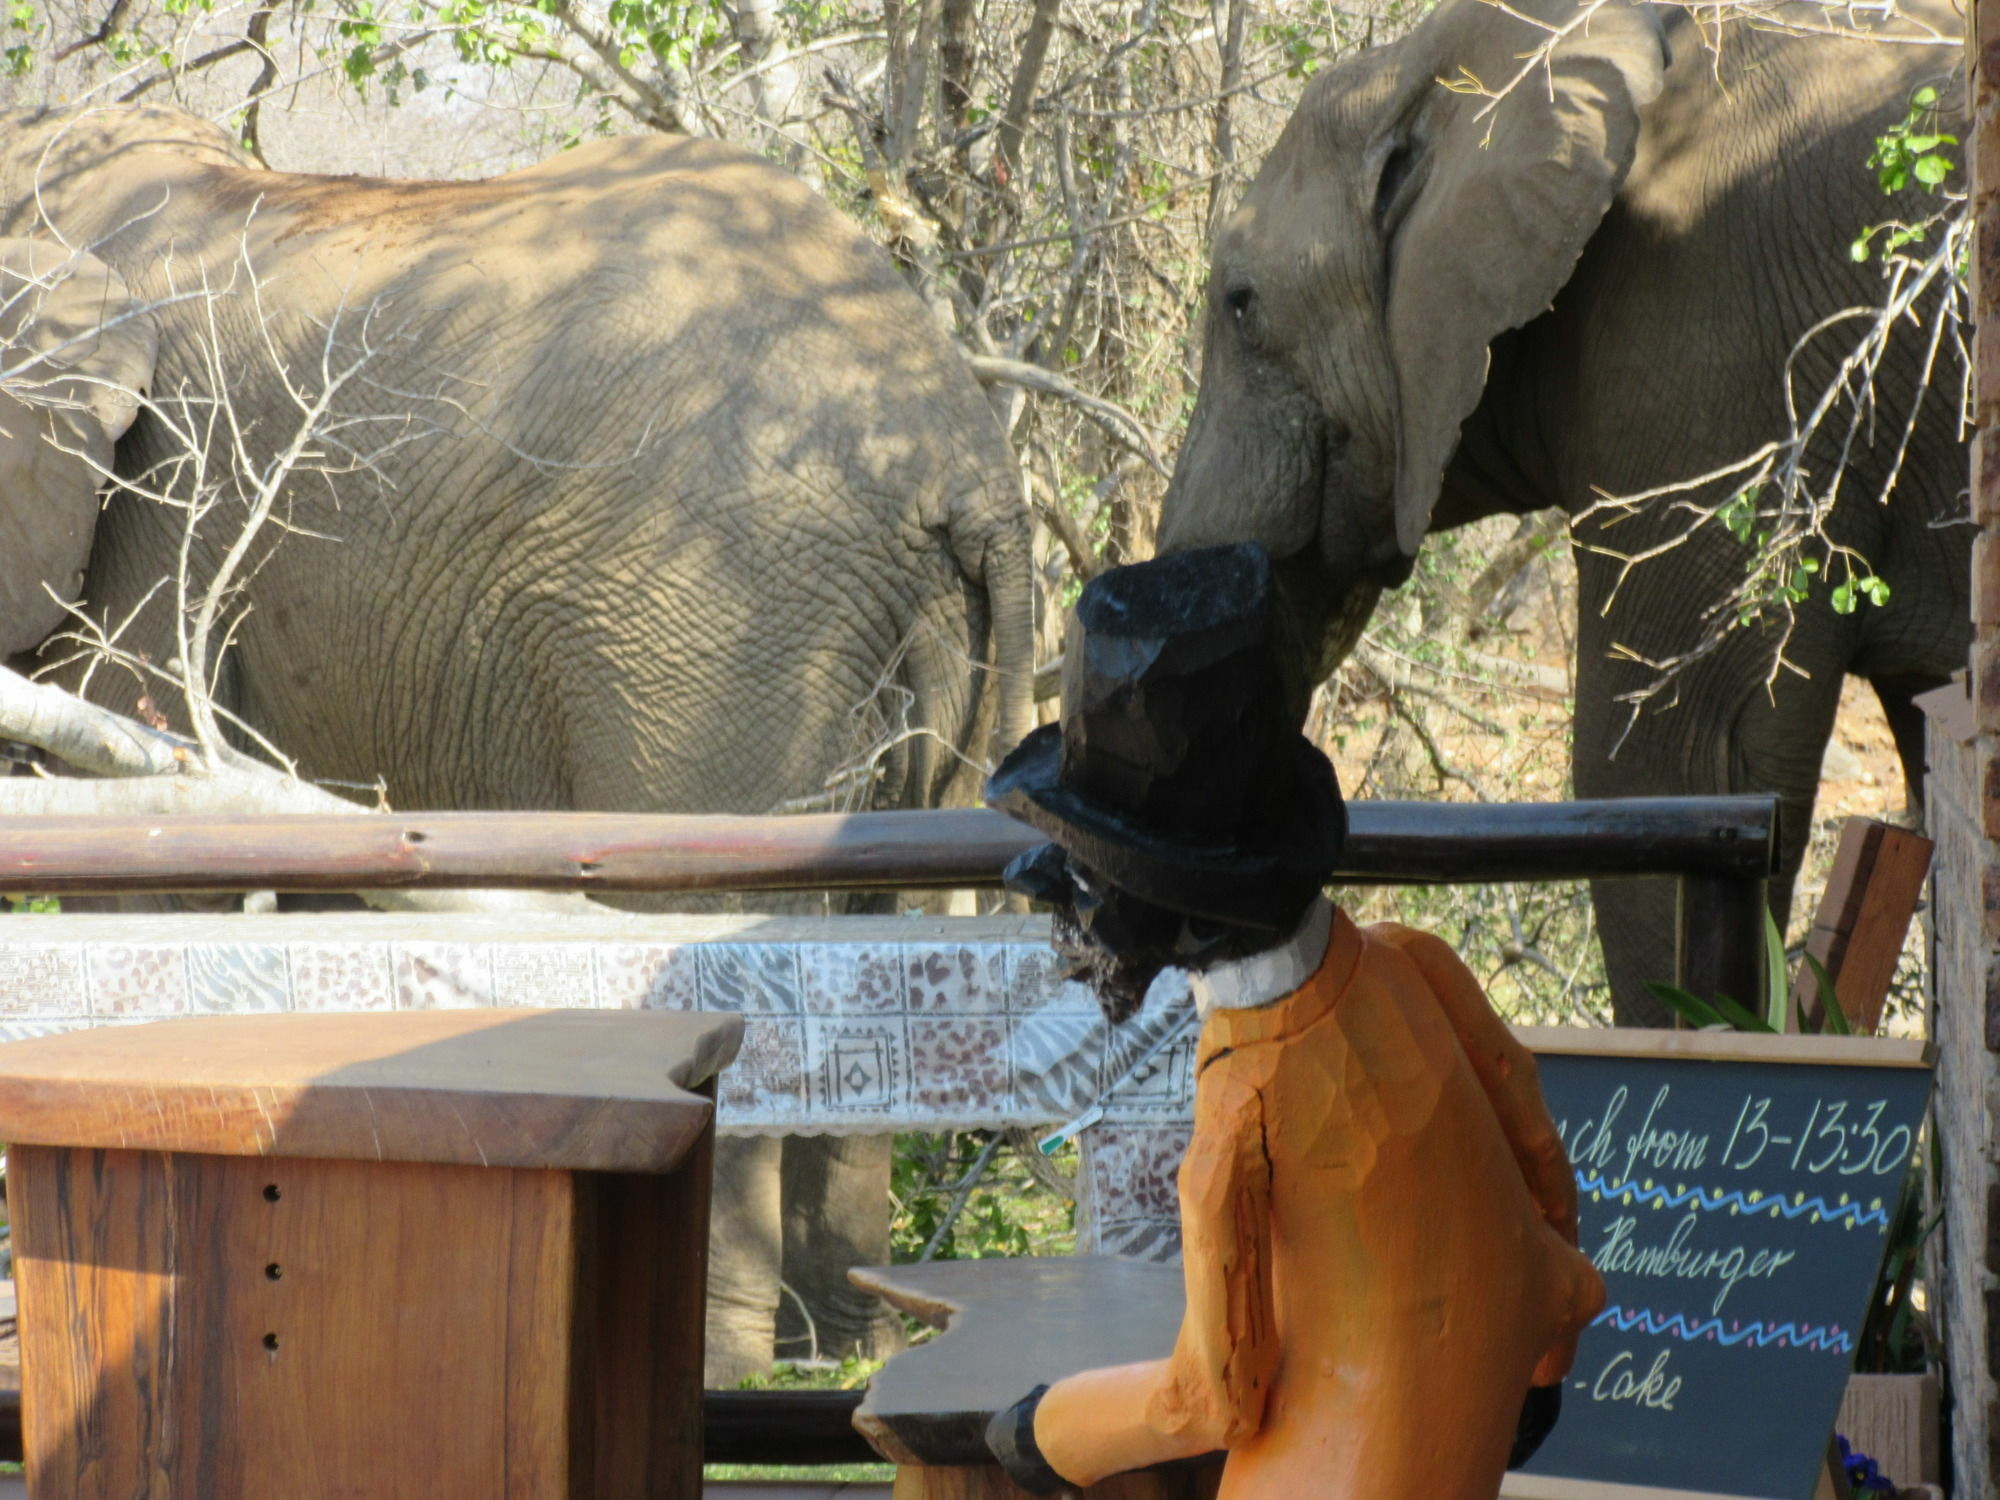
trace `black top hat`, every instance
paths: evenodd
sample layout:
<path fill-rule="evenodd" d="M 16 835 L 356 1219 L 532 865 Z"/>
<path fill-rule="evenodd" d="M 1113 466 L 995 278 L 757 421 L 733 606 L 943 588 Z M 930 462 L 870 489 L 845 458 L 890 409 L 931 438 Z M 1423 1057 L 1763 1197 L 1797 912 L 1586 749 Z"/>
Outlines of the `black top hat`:
<path fill-rule="evenodd" d="M 1180 553 L 1110 570 L 1085 585 L 1070 625 L 1063 669 L 1061 723 L 1036 729 L 1004 760 L 987 785 L 987 803 L 1045 832 L 1084 865 L 1131 894 L 1181 913 L 1260 928 L 1288 927 L 1322 886 L 1337 862 L 1347 826 L 1333 767 L 1288 718 L 1273 640 L 1274 593 L 1270 562 L 1262 547 L 1251 543 Z"/>

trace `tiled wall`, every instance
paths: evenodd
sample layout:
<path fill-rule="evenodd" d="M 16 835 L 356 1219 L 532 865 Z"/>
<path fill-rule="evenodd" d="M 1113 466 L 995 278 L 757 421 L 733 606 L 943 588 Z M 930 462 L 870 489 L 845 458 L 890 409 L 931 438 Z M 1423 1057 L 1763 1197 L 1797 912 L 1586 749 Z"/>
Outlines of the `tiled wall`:
<path fill-rule="evenodd" d="M 1118 1253 L 1170 1256 L 1178 1245 L 1172 1182 L 1191 1118 L 1194 1025 L 1184 986 L 1163 982 L 1139 1017 L 1113 1031 L 1085 988 L 1058 981 L 1043 922 L 1011 919 L 945 922 L 932 918 L 617 917 L 193 916 L 9 916 L 0 927 L 0 1039 L 203 1012 L 392 1010 L 481 1006 L 634 1007 L 728 1011 L 745 1017 L 745 1044 L 718 1089 L 723 1129 L 749 1133 L 863 1132 L 1060 1124 L 1103 1100 L 1106 1119 L 1083 1135 L 1083 1242 Z M 1173 1038 L 1136 1077 L 1132 1065 L 1167 1034 Z"/>

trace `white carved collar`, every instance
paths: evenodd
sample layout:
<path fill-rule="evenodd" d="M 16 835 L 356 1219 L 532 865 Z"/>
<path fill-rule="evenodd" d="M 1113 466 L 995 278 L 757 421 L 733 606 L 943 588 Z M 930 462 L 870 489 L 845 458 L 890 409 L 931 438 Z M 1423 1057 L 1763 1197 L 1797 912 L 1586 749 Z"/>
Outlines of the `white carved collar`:
<path fill-rule="evenodd" d="M 1246 1009 L 1268 1005 L 1297 991 L 1316 972 L 1326 954 L 1332 928 L 1333 904 L 1322 895 L 1311 904 L 1292 936 L 1273 947 L 1241 959 L 1224 962 L 1189 975 L 1190 990 L 1199 1013 L 1205 1016 L 1211 1008 Z"/>

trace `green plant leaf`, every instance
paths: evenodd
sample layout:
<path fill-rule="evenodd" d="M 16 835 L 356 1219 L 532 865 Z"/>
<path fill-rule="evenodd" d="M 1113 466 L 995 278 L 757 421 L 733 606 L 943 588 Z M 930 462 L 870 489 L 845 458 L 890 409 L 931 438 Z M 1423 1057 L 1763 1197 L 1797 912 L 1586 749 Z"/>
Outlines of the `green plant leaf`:
<path fill-rule="evenodd" d="M 1674 1010 L 1697 1029 L 1730 1029 L 1730 1024 L 1707 1003 L 1684 989 L 1659 981 L 1646 981 L 1646 988 L 1657 998 Z"/>
<path fill-rule="evenodd" d="M 1765 996 L 1764 1015 L 1767 1029 L 1774 1033 L 1785 1031 L 1789 1015 L 1789 987 L 1783 937 L 1775 919 L 1767 907 L 1764 912 L 1765 932 Z"/>
<path fill-rule="evenodd" d="M 1833 984 L 1823 964 L 1809 952 L 1802 956 L 1815 978 L 1821 1013 L 1821 1034 L 1851 1036 L 1853 1031 L 1838 1000 Z"/>
<path fill-rule="evenodd" d="M 1718 992 L 1710 998 L 1709 1003 L 1732 1029 L 1743 1032 L 1757 1034 L 1773 1034 L 1776 1030 L 1747 1008 L 1727 995 Z"/>

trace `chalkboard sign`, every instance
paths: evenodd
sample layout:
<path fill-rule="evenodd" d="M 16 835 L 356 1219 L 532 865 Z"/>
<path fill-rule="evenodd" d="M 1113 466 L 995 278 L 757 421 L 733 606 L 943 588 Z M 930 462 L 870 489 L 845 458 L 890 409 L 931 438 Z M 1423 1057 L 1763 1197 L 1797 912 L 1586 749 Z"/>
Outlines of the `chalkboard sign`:
<path fill-rule="evenodd" d="M 1606 1277 L 1608 1306 L 1582 1337 L 1554 1434 L 1502 1492 L 1515 1500 L 1665 1491 L 1768 1500 L 1809 1500 L 1815 1490 L 1931 1085 L 1926 1047 L 1918 1042 L 1701 1033 L 1589 1032 L 1537 1029 L 1520 1032 L 1538 1058 L 1544 1095 L 1569 1149 L 1579 1185 L 1581 1245 Z"/>

